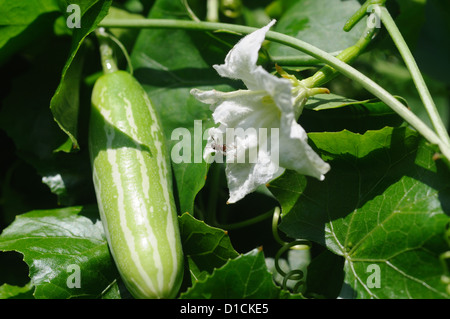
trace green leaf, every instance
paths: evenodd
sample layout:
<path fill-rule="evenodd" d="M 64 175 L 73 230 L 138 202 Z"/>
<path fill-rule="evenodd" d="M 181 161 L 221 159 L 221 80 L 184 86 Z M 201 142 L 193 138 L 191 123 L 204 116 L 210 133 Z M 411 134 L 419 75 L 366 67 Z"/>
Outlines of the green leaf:
<path fill-rule="evenodd" d="M 120 41 L 124 46 L 127 50 L 131 50 L 134 43 L 135 42 L 140 30 L 139 29 L 125 28 L 109 28 L 108 31 Z M 139 14 L 129 12 L 123 9 L 118 8 L 113 6 L 111 6 L 109 10 L 108 14 L 106 18 L 109 19 L 144 19 L 145 17 Z M 121 59 L 126 62 L 122 54 L 117 54 L 116 57 L 117 59 Z"/>
<path fill-rule="evenodd" d="M 2 16 L 0 18 L 0 26 L 19 26 L 26 27 L 31 23 L 40 15 L 47 12 L 59 11 L 58 1 L 54 0 L 30 0 L 26 2 L 10 1 L 6 1 L 2 0 L 0 3 L 0 11 L 2 12 Z"/>
<path fill-rule="evenodd" d="M 2 101 L 2 107 L 0 111 L 0 126 L 14 142 L 19 157 L 32 166 L 38 175 L 42 177 L 42 181 L 49 186 L 51 191 L 58 196 L 57 200 L 59 204 L 70 206 L 81 202 L 85 203 L 94 198 L 88 150 L 82 150 L 75 154 L 68 154 L 61 152 L 53 152 L 56 148 L 67 140 L 67 136 L 63 133 L 55 122 L 49 107 L 49 102 L 54 92 L 54 87 L 58 85 L 60 71 L 65 62 L 65 58 L 60 52 L 67 49 L 67 42 L 58 42 L 53 45 L 53 50 L 40 52 L 33 56 L 34 63 L 22 73 L 17 75 L 12 79 L 9 93 Z M 69 148 L 73 145 L 70 141 Z"/>
<path fill-rule="evenodd" d="M 370 78 L 396 96 L 400 96 L 406 101 L 406 105 L 426 124 L 431 128 L 433 127 L 428 114 L 419 95 L 409 72 L 403 61 L 393 54 L 387 56 L 385 51 L 373 49 L 369 53 L 361 55 L 355 63 L 355 67 L 367 74 L 372 74 Z M 450 112 L 448 107 L 449 103 L 449 95 L 444 82 L 439 82 L 429 77 L 420 63 L 423 59 L 417 61 L 435 103 L 438 111 L 445 125 L 449 127 Z M 343 85 L 340 90 L 338 84 L 334 92 L 339 90 L 341 95 L 349 96 L 361 95 L 362 92 L 357 91 L 352 92 L 352 85 L 350 83 Z M 442 74 L 446 73 L 444 64 L 439 64 L 438 68 Z M 435 58 L 429 57 L 425 60 L 430 61 Z M 362 96 L 367 96 L 365 92 Z"/>
<path fill-rule="evenodd" d="M 358 133 L 363 133 L 368 130 L 375 130 L 380 129 L 386 126 L 399 126 L 404 123 L 404 120 L 383 102 L 377 99 L 356 100 L 334 94 L 319 94 L 308 99 L 303 115 L 300 119 L 300 123 L 308 132 L 319 131 L 340 131 L 344 129 Z M 402 97 L 395 97 L 406 106 L 408 104 Z"/>
<path fill-rule="evenodd" d="M 191 279 L 194 282 L 203 278 L 208 274 L 212 273 L 214 269 L 222 266 L 230 259 L 237 258 L 238 254 L 234 249 L 226 232 L 221 229 L 209 226 L 202 221 L 197 220 L 188 213 L 184 213 L 179 219 L 179 223 L 182 243 L 185 256 L 188 260 Z"/>
<path fill-rule="evenodd" d="M 386 1 L 387 8 L 395 18 L 395 22 L 401 33 L 407 43 L 409 48 L 414 52 L 418 42 L 419 38 L 424 36 L 424 27 L 432 21 L 426 18 L 426 8 L 427 4 L 431 4 L 435 0 L 418 0 L 414 1 L 404 0 L 397 0 L 394 2 Z M 388 37 L 383 41 L 393 45 L 390 37 Z M 413 26 L 410 24 L 412 18 L 415 22 Z M 437 18 L 434 14 L 433 19 Z"/>
<path fill-rule="evenodd" d="M 314 96 L 309 97 L 305 105 L 305 108 L 318 111 L 323 110 L 339 108 L 350 105 L 355 104 L 364 103 L 359 101 L 349 98 L 334 94 L 319 94 Z"/>
<path fill-rule="evenodd" d="M 438 256 L 446 250 L 446 243 L 443 237 L 446 225 L 449 221 L 450 181 L 448 167 L 431 160 L 435 150 L 421 139 L 416 132 L 405 128 L 386 128 L 378 131 L 370 131 L 363 135 L 356 134 L 346 131 L 335 133 L 316 133 L 308 135 L 325 160 L 330 163 L 331 169 L 323 182 L 309 178 L 290 191 L 300 193 L 294 205 L 293 198 L 281 204 L 284 211 L 280 229 L 292 238 L 303 238 L 320 243 L 336 254 L 345 257 L 345 281 L 359 298 L 449 298 L 440 279 L 443 270 Z M 276 197 L 282 200 L 282 186 L 270 188 Z M 296 178 L 294 172 L 288 172 L 284 178 Z M 271 185 L 278 185 L 277 180 Z M 379 281 L 374 281 L 377 274 Z"/>
<path fill-rule="evenodd" d="M 344 258 L 333 253 L 326 249 L 315 257 L 308 266 L 306 280 L 306 292 L 304 293 L 306 297 L 334 299 L 338 297 L 340 293 L 344 279 Z"/>
<path fill-rule="evenodd" d="M 56 121 L 60 127 L 64 131 L 69 134 L 69 139 L 54 150 L 57 152 L 62 151 L 68 153 L 79 148 L 78 143 L 76 139 L 78 134 L 78 119 L 80 103 L 80 83 L 82 79 L 82 75 L 84 60 L 83 50 L 80 49 L 73 59 L 69 68 L 65 72 L 56 92 L 52 98 L 50 107 Z"/>
<path fill-rule="evenodd" d="M 199 190 L 204 186 L 208 168 L 207 164 L 202 160 L 202 150 L 206 142 L 203 138 L 203 132 L 213 125 L 209 106 L 198 101 L 189 93 L 192 88 L 209 89 L 215 89 L 226 91 L 231 89 L 226 80 L 219 77 L 211 65 L 215 63 L 223 63 L 227 51 L 229 47 L 215 40 L 202 32 L 189 32 L 182 30 L 163 30 L 153 29 L 141 31 L 131 56 L 136 77 L 144 87 L 159 113 L 165 133 L 170 155 L 173 146 L 181 142 L 178 136 L 172 137 L 172 132 L 179 127 L 188 132 L 191 156 L 188 162 L 172 163 L 176 182 L 181 212 L 193 213 L 194 200 Z M 150 13 L 150 18 L 159 19 L 189 19 L 186 9 L 181 1 L 157 0 Z M 194 120 L 201 121 L 201 126 L 196 130 Z M 170 51 L 177 54 L 168 54 Z"/>
<path fill-rule="evenodd" d="M 307 178 L 303 175 L 297 174 L 288 170 L 275 180 L 268 184 L 269 190 L 274 194 L 281 205 L 281 209 L 284 215 L 285 214 L 290 211 L 296 205 L 298 198 L 302 195 L 303 191 L 307 186 Z"/>
<path fill-rule="evenodd" d="M 402 18 L 403 26 L 400 31 L 412 33 L 415 37 L 419 37 L 416 49 L 414 53 L 421 71 L 444 83 L 449 84 L 450 80 L 447 75 L 450 70 L 450 63 L 448 57 L 450 53 L 450 40 L 448 36 L 450 29 L 450 5 L 448 1 L 428 0 L 425 6 L 420 7 L 420 5 L 413 6 L 411 7 L 422 14 L 415 14 L 418 23 L 413 25 L 419 29 L 415 32 L 411 28 L 411 24 L 407 22 L 411 20 L 412 14 L 406 16 L 402 15 L 398 18 Z M 408 34 L 407 41 L 412 36 Z M 411 45 L 415 46 L 416 42 L 412 42 Z M 426 21 L 421 25 L 420 21 Z"/>
<path fill-rule="evenodd" d="M 113 0 L 105 0 L 89 1 L 80 0 L 76 1 L 70 1 L 71 4 L 79 4 L 81 13 L 81 27 L 73 29 L 72 44 L 68 58 L 62 71 L 61 80 L 51 101 L 50 106 L 52 112 L 55 120 L 63 131 L 67 134 L 72 141 L 72 147 L 68 148 L 64 148 L 64 151 L 69 152 L 73 149 L 79 149 L 77 137 L 79 106 L 78 95 L 79 97 L 79 85 L 82 59 L 79 56 L 76 60 L 75 58 L 84 40 L 90 33 L 94 31 L 98 24 L 107 14 Z"/>
<path fill-rule="evenodd" d="M 34 63 L 22 73 L 16 74 L 11 81 L 11 85 L 9 93 L 2 102 L 2 107 L 0 111 L 0 127 L 5 130 L 14 141 L 18 149 L 40 159 L 48 157 L 51 153 L 54 147 L 66 140 L 51 117 L 51 113 L 48 108 L 48 103 L 52 95 L 53 86 L 58 84 L 57 76 L 59 72 L 58 68 L 64 64 L 64 59 L 58 51 L 63 50 L 67 47 L 63 43 L 54 44 L 54 50 L 51 52 L 43 52 L 34 56 L 33 55 Z M 27 134 L 23 134 L 26 127 Z"/>
<path fill-rule="evenodd" d="M 24 261 L 29 265 L 31 282 L 35 289 L 34 294 L 35 298 L 93 298 L 101 296 L 104 292 L 114 285 L 118 277 L 104 235 L 102 225 L 98 220 L 95 224 L 88 218 L 82 215 L 90 212 L 80 207 L 72 207 L 52 210 L 34 211 L 18 216 L 14 222 L 0 234 L 0 251 L 16 251 L 24 255 Z"/>
<path fill-rule="evenodd" d="M 261 2 L 253 2 L 251 3 L 246 3 L 247 6 L 242 8 L 242 15 L 245 20 L 245 25 L 260 28 L 266 25 L 270 22 L 271 18 L 267 13 L 264 7 L 265 3 Z"/>
<path fill-rule="evenodd" d="M 15 1 L 1 0 L 0 3 L 0 64 L 4 63 L 10 56 L 30 43 L 35 41 L 45 34 L 52 31 L 52 24 L 58 15 L 59 9 L 58 0 L 39 0 Z"/>
<path fill-rule="evenodd" d="M 348 18 L 354 14 L 360 7 L 359 1 L 355 0 L 344 1 L 338 0 L 317 0 L 313 1 L 299 0 L 285 11 L 275 26 L 274 30 L 297 38 L 314 45 L 328 52 L 334 52 L 342 50 L 354 44 L 360 37 L 365 27 L 365 21 L 360 22 L 349 32 L 345 32 L 343 28 Z M 279 44 L 273 43 L 269 50 L 270 56 L 280 56 L 284 57 L 304 55 L 296 50 Z"/>
<path fill-rule="evenodd" d="M 383 102 L 378 99 L 369 99 L 361 101 L 356 100 L 334 94 L 319 94 L 314 96 L 309 97 L 305 105 L 305 108 L 317 111 L 334 109 L 343 108 L 351 108 L 354 113 L 354 116 L 356 116 L 360 113 L 366 113 L 370 116 L 380 116 L 388 114 L 394 114 L 395 112 L 388 106 Z M 406 101 L 400 97 L 395 97 L 402 103 L 406 104 Z"/>
<path fill-rule="evenodd" d="M 203 280 L 196 282 L 193 286 L 180 296 L 181 299 L 257 299 L 300 298 L 300 295 L 292 295 L 287 292 L 282 290 L 274 284 L 271 273 L 267 269 L 265 262 L 264 254 L 261 250 L 255 249 L 246 254 L 240 256 L 227 262 L 223 267 L 217 269 Z"/>
<path fill-rule="evenodd" d="M 33 299 L 33 291 L 34 287 L 30 283 L 22 287 L 6 284 L 1 285 L 0 288 L 0 299 Z"/>

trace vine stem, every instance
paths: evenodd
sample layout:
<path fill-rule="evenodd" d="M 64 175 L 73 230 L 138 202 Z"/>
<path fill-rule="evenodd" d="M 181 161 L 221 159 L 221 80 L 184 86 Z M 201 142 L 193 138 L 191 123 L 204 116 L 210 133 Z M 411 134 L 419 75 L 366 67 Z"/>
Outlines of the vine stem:
<path fill-rule="evenodd" d="M 349 31 L 365 16 L 370 11 L 372 6 L 382 6 L 385 4 L 386 0 L 367 0 L 359 9 L 347 22 L 344 27 L 344 31 L 348 32 Z"/>
<path fill-rule="evenodd" d="M 207 0 L 207 20 L 213 22 L 217 22 L 219 19 L 219 1 L 217 0 Z"/>
<path fill-rule="evenodd" d="M 269 31 L 266 35 L 266 39 L 272 41 L 294 48 L 322 61 L 335 69 L 350 79 L 358 83 L 363 87 L 390 107 L 432 144 L 438 145 L 443 155 L 450 161 L 450 146 L 444 141 L 412 112 L 382 87 L 360 72 L 351 66 L 326 52 L 310 44 L 296 38 L 274 31 Z M 205 22 L 200 22 L 185 20 L 159 19 L 105 19 L 99 25 L 99 27 L 130 28 L 160 28 L 223 32 L 243 34 L 248 34 L 258 29 L 257 28 L 239 25 L 223 23 Z"/>
<path fill-rule="evenodd" d="M 270 60 L 275 63 L 282 66 L 296 66 L 294 67 L 303 66 L 309 66 L 323 64 L 323 62 L 315 58 L 313 58 L 309 56 L 305 56 L 301 55 L 303 56 L 270 56 Z M 335 56 L 339 55 L 342 51 L 338 51 L 334 52 L 330 52 L 331 55 Z"/>
<path fill-rule="evenodd" d="M 449 148 L 450 146 L 450 138 L 446 128 L 440 116 L 433 100 L 426 84 L 414 58 L 405 41 L 402 35 L 389 12 L 385 7 L 381 7 L 381 20 L 386 28 L 400 53 L 405 63 L 411 74 L 413 80 L 428 114 L 435 130 L 442 141 L 446 143 Z"/>
<path fill-rule="evenodd" d="M 109 41 L 110 39 L 104 28 L 98 28 L 95 32 L 99 42 L 99 48 L 102 68 L 104 73 L 111 73 L 117 71 L 118 69 L 114 56 L 113 50 L 110 45 Z"/>
<path fill-rule="evenodd" d="M 211 165 L 209 169 L 209 173 L 208 174 L 210 182 L 210 195 L 208 196 L 208 200 L 206 212 L 206 219 L 210 224 L 214 225 L 218 225 L 216 214 L 218 198 L 220 181 L 220 177 L 221 171 L 219 165 Z"/>
<path fill-rule="evenodd" d="M 358 56 L 362 53 L 369 44 L 374 36 L 376 32 L 375 28 L 368 26 L 363 33 L 359 40 L 353 45 L 347 48 L 338 54 L 336 58 L 346 63 L 350 63 Z M 337 71 L 328 65 L 326 65 L 309 78 L 303 80 L 304 84 L 308 87 L 320 86 L 324 84 L 334 78 L 338 73 Z"/>
<path fill-rule="evenodd" d="M 216 224 L 215 226 L 228 230 L 232 230 L 239 229 L 250 226 L 263 221 L 270 218 L 273 214 L 273 210 L 271 210 L 252 218 L 243 221 L 230 224 Z"/>

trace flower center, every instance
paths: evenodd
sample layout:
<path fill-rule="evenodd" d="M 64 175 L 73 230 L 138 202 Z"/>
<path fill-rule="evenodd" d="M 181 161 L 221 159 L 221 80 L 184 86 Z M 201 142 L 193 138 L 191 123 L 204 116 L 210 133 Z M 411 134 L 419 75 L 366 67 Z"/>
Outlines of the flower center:
<path fill-rule="evenodd" d="M 294 105 L 294 111 L 297 119 L 301 114 L 304 106 L 309 96 L 313 96 L 317 94 L 328 94 L 330 93 L 329 89 L 325 88 L 309 88 L 303 80 L 299 80 L 293 75 L 288 73 L 279 66 L 275 65 L 278 74 L 280 74 L 283 78 L 287 79 L 291 82 L 292 88 L 292 94 L 294 98 L 293 107 Z"/>

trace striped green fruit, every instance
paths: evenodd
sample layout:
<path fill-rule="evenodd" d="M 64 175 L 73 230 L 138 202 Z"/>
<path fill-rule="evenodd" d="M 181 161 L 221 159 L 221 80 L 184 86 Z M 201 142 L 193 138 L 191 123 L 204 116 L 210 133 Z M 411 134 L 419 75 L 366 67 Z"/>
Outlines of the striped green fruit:
<path fill-rule="evenodd" d="M 183 273 L 183 258 L 177 216 L 172 190 L 171 171 L 160 121 L 145 91 L 133 76 L 123 70 L 102 75 L 96 82 L 92 94 L 92 103 L 89 133 L 89 145 L 95 190 L 101 218 L 113 257 L 126 287 L 135 298 L 172 298 L 176 296 L 181 284 Z"/>

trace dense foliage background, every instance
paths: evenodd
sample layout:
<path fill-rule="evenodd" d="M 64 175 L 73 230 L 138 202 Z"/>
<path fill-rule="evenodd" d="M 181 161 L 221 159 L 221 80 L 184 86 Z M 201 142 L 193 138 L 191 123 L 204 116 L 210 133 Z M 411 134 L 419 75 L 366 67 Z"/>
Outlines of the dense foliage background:
<path fill-rule="evenodd" d="M 232 205 L 226 205 L 228 190 L 222 165 L 173 164 L 174 181 L 186 266 L 185 280 L 179 296 L 184 298 L 449 298 L 448 261 L 443 257 L 449 249 L 450 178 L 448 166 L 433 156 L 437 151 L 384 104 L 344 77 L 338 76 L 326 85 L 333 95 L 310 98 L 300 121 L 316 151 L 333 167 L 323 183 L 289 171 L 265 188 Z M 115 269 L 99 222 L 87 148 L 87 128 L 91 90 L 101 71 L 97 41 L 91 32 L 106 15 L 117 18 L 206 19 L 206 1 L 159 0 L 85 1 L 39 0 L 19 1 L 0 0 L 0 72 L 2 79 L 0 94 L 0 233 L 0 298 L 129 298 Z M 203 120 L 203 130 L 214 125 L 209 107 L 195 100 L 188 92 L 193 88 L 227 90 L 241 88 L 240 83 L 220 78 L 211 66 L 222 63 L 227 52 L 243 36 L 237 34 L 158 29 L 110 29 L 112 33 L 124 44 L 131 56 L 134 73 L 159 111 L 169 148 L 177 142 L 169 139 L 174 128 L 183 127 L 193 130 L 195 120 Z M 278 20 L 274 30 L 309 42 L 328 52 L 339 51 L 355 43 L 364 29 L 364 19 L 349 33 L 341 28 L 364 1 L 318 0 L 241 0 L 222 7 L 218 18 L 223 22 L 261 27 L 273 18 Z M 417 60 L 441 115 L 448 126 L 450 118 L 450 4 L 445 0 L 387 0 L 387 6 Z M 381 27 L 376 37 L 353 65 L 396 96 L 428 123 L 425 112 L 410 75 L 385 30 Z M 275 61 L 300 78 L 312 75 L 320 66 L 320 62 L 300 63 L 305 57 L 302 53 L 276 43 L 266 43 L 259 62 L 273 72 Z M 81 29 L 68 29 L 66 25 L 68 3 L 78 3 L 82 9 Z M 293 250 L 277 255 L 283 244 L 296 239 L 309 240 L 310 250 Z M 81 267 L 81 287 L 70 288 L 67 280 L 73 263 Z M 279 205 L 282 210 L 279 238 L 272 231 L 272 211 Z M 371 285 L 372 264 L 380 271 L 379 286 Z M 126 61 L 120 51 L 117 56 L 121 68 L 127 68 Z M 291 280 L 282 280 L 293 269 Z M 280 274 L 275 265 L 281 265 L 284 274 Z"/>

